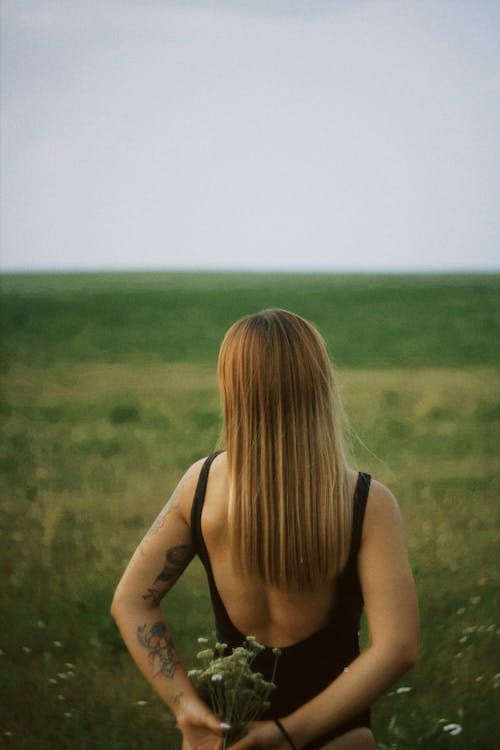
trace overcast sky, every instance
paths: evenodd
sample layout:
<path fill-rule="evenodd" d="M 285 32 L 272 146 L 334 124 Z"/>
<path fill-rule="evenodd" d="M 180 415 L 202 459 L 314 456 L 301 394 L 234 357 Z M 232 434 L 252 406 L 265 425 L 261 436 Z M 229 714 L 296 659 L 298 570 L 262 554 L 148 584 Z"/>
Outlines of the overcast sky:
<path fill-rule="evenodd" d="M 500 270 L 500 1 L 494 0 L 310 0 L 2 0 L 2 147 L 1 166 L 2 200 L 1 269 L 143 269 L 212 268 L 363 270 Z"/>

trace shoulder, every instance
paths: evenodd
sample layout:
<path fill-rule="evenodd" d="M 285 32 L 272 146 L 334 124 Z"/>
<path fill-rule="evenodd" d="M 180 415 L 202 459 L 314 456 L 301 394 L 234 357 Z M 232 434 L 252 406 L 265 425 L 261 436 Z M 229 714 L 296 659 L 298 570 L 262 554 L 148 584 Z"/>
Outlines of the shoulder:
<path fill-rule="evenodd" d="M 363 527 L 362 540 L 364 544 L 368 539 L 379 538 L 398 537 L 402 539 L 403 535 L 403 523 L 402 516 L 398 501 L 391 490 L 384 484 L 372 478 L 371 480 Z"/>
<path fill-rule="evenodd" d="M 189 525 L 192 505 L 201 470 L 205 462 L 207 457 L 203 457 L 192 464 L 185 472 L 179 481 L 173 492 L 169 502 L 171 506 L 176 508 L 179 513 Z"/>
<path fill-rule="evenodd" d="M 369 498 L 367 505 L 367 513 L 378 516 L 379 515 L 395 514 L 400 515 L 399 505 L 392 491 L 385 485 L 379 481 L 372 478 L 370 483 Z"/>
<path fill-rule="evenodd" d="M 394 495 L 389 488 L 371 476 L 363 524 L 363 537 L 372 530 L 377 527 L 383 527 L 389 523 L 401 522 L 401 514 L 398 503 Z M 353 498 L 358 480 L 360 472 L 350 468 L 348 470 L 348 481 L 350 494 Z"/>
<path fill-rule="evenodd" d="M 370 476 L 370 481 L 367 508 L 366 513 L 375 514 L 389 512 L 397 512 L 399 508 L 397 500 L 389 488 L 374 478 Z M 362 473 L 348 467 L 347 473 L 349 490 L 352 498 L 353 497 L 359 476 Z"/>
<path fill-rule="evenodd" d="M 193 501 L 196 490 L 202 469 L 209 456 L 204 456 L 191 465 L 180 480 L 174 491 L 175 500 L 175 504 L 179 512 L 190 526 L 190 521 Z M 214 473 L 218 473 L 221 467 L 221 463 L 225 463 L 225 454 L 216 456 L 210 468 L 210 477 Z"/>

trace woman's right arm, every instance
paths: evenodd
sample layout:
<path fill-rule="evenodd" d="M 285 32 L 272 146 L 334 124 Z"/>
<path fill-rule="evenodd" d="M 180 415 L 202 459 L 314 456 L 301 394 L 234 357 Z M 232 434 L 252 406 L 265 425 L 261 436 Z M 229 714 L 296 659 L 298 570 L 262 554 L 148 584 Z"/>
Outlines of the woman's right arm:
<path fill-rule="evenodd" d="M 117 587 L 112 604 L 112 613 L 133 659 L 148 681 L 175 716 L 188 747 L 206 750 L 222 750 L 222 735 L 227 729 L 199 697 L 178 656 L 169 627 L 160 606 L 162 600 L 182 574 L 194 555 L 193 537 L 189 523 L 193 497 L 202 461 L 191 467 L 180 482 L 171 498 L 132 557 Z"/>
<path fill-rule="evenodd" d="M 382 695 L 407 671 L 417 662 L 419 647 L 419 623 L 416 591 L 405 548 L 402 519 L 397 502 L 387 488 L 373 481 L 367 506 L 358 566 L 370 633 L 370 645 L 326 689 L 281 721 L 298 748 L 302 748 L 314 739 L 341 725 L 363 711 Z M 252 731 L 241 741 L 234 746 L 234 750 L 273 747 L 273 744 L 259 744 L 257 736 L 267 722 L 255 724 L 255 735 L 252 741 Z"/>

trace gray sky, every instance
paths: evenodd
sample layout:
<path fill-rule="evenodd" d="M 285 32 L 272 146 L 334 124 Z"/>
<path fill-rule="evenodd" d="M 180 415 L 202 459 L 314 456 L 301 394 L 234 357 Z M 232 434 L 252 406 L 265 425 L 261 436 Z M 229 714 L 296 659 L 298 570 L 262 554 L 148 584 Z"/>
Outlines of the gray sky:
<path fill-rule="evenodd" d="M 496 0 L 247 0 L 178 0 L 2 0 L 2 202 L 1 269 L 244 268 L 362 270 L 500 269 L 500 2 Z"/>

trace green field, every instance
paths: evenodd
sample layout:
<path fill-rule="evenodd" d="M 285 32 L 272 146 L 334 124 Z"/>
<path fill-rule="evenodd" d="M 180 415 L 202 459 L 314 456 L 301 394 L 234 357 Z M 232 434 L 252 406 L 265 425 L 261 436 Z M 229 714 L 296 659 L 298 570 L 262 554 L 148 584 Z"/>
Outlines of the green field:
<path fill-rule="evenodd" d="M 84 274 L 80 275 L 4 276 L 1 282 L 2 366 L 1 370 L 0 523 L 2 550 L 0 665 L 0 744 L 21 750 L 133 750 L 146 747 L 176 750 L 181 746 L 173 720 L 131 662 L 108 611 L 114 587 L 129 556 L 189 464 L 214 449 L 220 426 L 215 370 L 218 347 L 224 331 L 238 316 L 268 307 L 286 307 L 313 321 L 324 335 L 337 372 L 350 427 L 349 438 L 353 466 L 368 471 L 391 487 L 402 506 L 409 550 L 420 596 L 423 644 L 420 664 L 398 684 L 412 690 L 387 695 L 375 705 L 374 728 L 380 749 L 445 748 L 496 750 L 500 742 L 495 700 L 499 685 L 495 547 L 496 512 L 500 487 L 500 275 L 419 276 L 232 274 Z M 212 620 L 203 570 L 195 561 L 163 603 L 182 656 L 192 666 L 197 636 L 211 634 Z M 461 734 L 450 737 L 441 727 L 451 721 L 463 726 Z"/>

